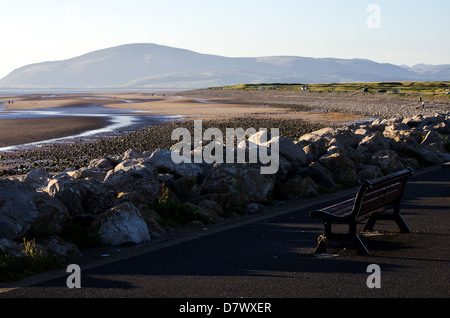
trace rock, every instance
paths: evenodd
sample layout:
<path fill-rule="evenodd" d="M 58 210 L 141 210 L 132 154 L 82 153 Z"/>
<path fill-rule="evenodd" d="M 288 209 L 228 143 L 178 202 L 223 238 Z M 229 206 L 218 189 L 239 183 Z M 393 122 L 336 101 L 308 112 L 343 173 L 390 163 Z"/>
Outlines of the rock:
<path fill-rule="evenodd" d="M 196 201 L 196 206 L 197 206 L 210 218 L 212 222 L 218 221 L 220 218 L 221 215 L 222 217 L 225 213 L 224 209 L 219 202 L 220 200 L 217 199 L 210 195 L 210 196 L 206 195 L 208 196 L 203 196 Z"/>
<path fill-rule="evenodd" d="M 5 252 L 11 256 L 15 257 L 19 257 L 23 256 L 23 252 L 24 248 L 23 244 L 20 244 L 12 240 L 5 238 L 0 238 L 0 251 L 1 251 Z"/>
<path fill-rule="evenodd" d="M 102 159 L 97 159 L 91 160 L 88 166 L 88 168 L 95 169 L 103 170 L 104 171 L 108 171 L 112 169 L 114 169 L 114 163 L 110 160 L 106 158 L 100 158 Z"/>
<path fill-rule="evenodd" d="M 22 182 L 32 185 L 34 188 L 38 189 L 45 188 L 52 177 L 50 174 L 40 169 L 38 169 L 30 172 L 23 178 Z"/>
<path fill-rule="evenodd" d="M 115 192 L 115 196 L 119 199 L 119 202 L 130 201 L 137 205 L 142 204 L 151 204 L 160 194 L 161 185 L 158 180 L 159 176 L 156 171 L 156 168 L 147 163 L 142 159 L 127 159 L 116 166 L 114 170 L 109 171 L 104 181 L 105 185 L 106 185 Z"/>
<path fill-rule="evenodd" d="M 371 159 L 370 164 L 378 166 L 385 175 L 399 171 L 405 168 L 399 157 L 397 153 L 391 150 L 379 150 L 372 155 Z"/>
<path fill-rule="evenodd" d="M 332 173 L 334 182 L 339 183 L 343 185 L 350 186 L 359 185 L 359 178 L 356 172 L 356 165 L 346 154 L 336 149 L 333 151 L 328 153 L 320 158 L 318 162 Z"/>
<path fill-rule="evenodd" d="M 255 214 L 261 212 L 263 208 L 263 205 L 256 203 L 249 203 L 246 208 L 246 212 L 250 214 Z"/>
<path fill-rule="evenodd" d="M 143 153 L 141 151 L 134 149 L 129 149 L 118 159 L 121 161 L 123 161 L 131 159 L 142 159 L 145 157 Z"/>
<path fill-rule="evenodd" d="M 323 140 L 312 143 L 311 143 L 303 147 L 303 151 L 304 151 L 307 158 L 308 162 L 312 162 L 316 161 L 322 156 L 326 154 L 327 150 L 327 148 Z"/>
<path fill-rule="evenodd" d="M 247 204 L 251 202 L 257 202 L 255 203 L 266 202 L 270 198 L 274 188 L 275 178 L 273 175 L 264 175 L 260 173 L 260 166 L 256 164 L 218 164 L 216 163 L 204 180 L 201 186 L 206 193 L 223 193 L 229 195 L 230 204 L 237 205 Z"/>
<path fill-rule="evenodd" d="M 373 133 L 373 131 L 370 127 L 366 125 L 362 125 L 354 130 L 354 134 L 361 136 L 363 138 Z"/>
<path fill-rule="evenodd" d="M 60 200 L 68 209 L 69 213 L 72 217 L 81 216 L 95 216 L 114 205 L 114 192 L 103 183 L 95 180 L 83 180 L 63 178 L 51 180 L 45 190 L 48 194 Z"/>
<path fill-rule="evenodd" d="M 279 149 L 279 154 L 285 158 L 297 164 L 304 165 L 308 163 L 308 160 L 304 150 L 297 144 L 292 140 L 281 136 L 277 136 L 272 138 L 268 141 L 267 131 L 260 131 L 247 139 L 250 144 L 252 143 L 257 146 L 264 146 L 262 147 L 270 148 L 273 143 L 278 143 Z M 248 147 L 252 147 L 251 145 Z"/>
<path fill-rule="evenodd" d="M 415 160 L 422 166 L 438 165 L 443 162 L 443 159 L 438 156 L 439 151 L 429 149 L 427 146 L 423 146 L 404 142 L 402 143 L 397 143 L 395 149 L 397 154 L 402 157 L 411 159 Z"/>
<path fill-rule="evenodd" d="M 127 202 L 112 208 L 97 216 L 92 225 L 92 228 L 99 238 L 101 243 L 105 245 L 117 246 L 129 243 L 133 243 L 138 244 L 150 241 L 150 237 L 147 225 L 136 207 L 131 202 Z"/>
<path fill-rule="evenodd" d="M 292 168 L 293 168 L 293 164 L 282 156 L 280 156 L 279 159 L 279 168 L 276 174 L 276 179 L 280 181 L 284 181 L 290 176 Z"/>
<path fill-rule="evenodd" d="M 277 193 L 281 199 L 294 199 L 304 197 L 310 197 L 318 195 L 318 188 L 314 181 L 309 177 L 303 178 L 300 176 L 295 176 L 277 187 Z"/>
<path fill-rule="evenodd" d="M 171 184 L 170 188 L 175 194 L 182 202 L 187 201 L 194 200 L 200 196 L 202 188 L 197 182 L 197 179 L 194 177 L 181 177 L 176 180 Z"/>
<path fill-rule="evenodd" d="M 167 232 L 165 230 L 158 222 L 159 219 L 160 221 L 160 217 L 156 211 L 152 210 L 147 206 L 141 206 L 140 209 L 140 213 L 144 220 L 147 226 L 150 236 L 151 237 L 160 237 Z"/>
<path fill-rule="evenodd" d="M 433 129 L 438 133 L 442 135 L 450 135 L 450 124 L 445 122 L 441 122 L 433 126 Z"/>
<path fill-rule="evenodd" d="M 423 115 L 416 115 L 416 116 L 408 118 L 404 118 L 402 122 L 404 124 L 408 126 L 409 127 L 413 128 L 418 126 L 422 123 L 423 119 Z"/>
<path fill-rule="evenodd" d="M 364 166 L 358 168 L 358 172 L 357 173 L 360 180 L 360 181 L 371 180 L 376 179 L 383 176 L 383 173 L 379 167 L 375 165 L 362 165 Z"/>
<path fill-rule="evenodd" d="M 373 134 L 369 136 L 366 136 L 358 145 L 356 149 L 360 154 L 370 154 L 382 149 L 390 149 L 390 147 L 388 141 L 381 132 L 378 131 Z"/>
<path fill-rule="evenodd" d="M 332 139 L 336 134 L 336 130 L 333 128 L 327 127 L 304 135 L 298 140 L 305 145 L 318 142 L 319 143 L 323 143 L 322 146 L 325 147 L 325 144 L 326 140 Z"/>
<path fill-rule="evenodd" d="M 102 181 L 106 178 L 107 172 L 101 169 L 95 168 L 88 168 L 84 167 L 77 170 L 66 173 L 70 176 L 77 179 L 93 179 L 98 181 Z"/>
<path fill-rule="evenodd" d="M 158 174 L 158 181 L 162 183 L 163 181 L 166 185 L 170 186 L 175 180 L 175 178 L 172 174 L 166 173 L 160 173 L 162 174 Z"/>
<path fill-rule="evenodd" d="M 39 243 L 43 246 L 43 250 L 46 255 L 54 256 L 66 259 L 69 258 L 82 255 L 78 248 L 74 243 L 66 242 L 61 238 L 57 236 L 52 236 Z"/>
<path fill-rule="evenodd" d="M 0 179 L 0 237 L 15 240 L 22 239 L 30 228 L 32 224 L 39 215 L 39 211 L 35 203 L 36 192 L 34 187 L 28 184 L 23 183 L 17 180 L 12 181 L 5 179 Z"/>
<path fill-rule="evenodd" d="M 37 193 L 34 200 L 36 206 L 39 212 L 38 216 L 36 217 L 27 233 L 27 237 L 41 237 L 59 234 L 64 228 L 70 225 L 72 221 L 72 217 L 69 215 L 67 207 L 59 200 L 45 193 Z"/>
<path fill-rule="evenodd" d="M 337 146 L 349 149 L 355 149 L 362 140 L 364 137 L 360 135 L 353 133 L 352 130 L 347 127 L 345 128 L 339 128 L 335 130 L 335 135 L 331 138 L 329 139 L 328 143 L 328 147 L 332 145 L 337 145 Z"/>
<path fill-rule="evenodd" d="M 109 171 L 107 175 L 114 174 L 120 172 L 129 172 L 139 176 L 145 178 L 153 180 L 158 180 L 158 173 L 156 167 L 151 164 L 144 159 L 126 159 L 115 166 L 114 170 Z"/>
<path fill-rule="evenodd" d="M 203 170 L 199 166 L 194 163 L 187 163 L 177 164 L 173 162 L 170 151 L 163 149 L 159 149 L 154 151 L 150 157 L 145 161 L 157 168 L 158 173 L 170 173 L 178 177 L 198 177 L 203 174 Z"/>
<path fill-rule="evenodd" d="M 372 131 L 376 131 L 383 132 L 385 128 L 388 123 L 387 119 L 377 118 L 372 123 L 370 127 Z"/>
<path fill-rule="evenodd" d="M 319 163 L 317 162 L 312 162 L 308 168 L 304 169 L 300 172 L 300 174 L 303 178 L 310 177 L 316 184 L 324 186 L 328 188 L 333 188 L 336 184 L 333 179 L 332 173 L 326 168 Z"/>

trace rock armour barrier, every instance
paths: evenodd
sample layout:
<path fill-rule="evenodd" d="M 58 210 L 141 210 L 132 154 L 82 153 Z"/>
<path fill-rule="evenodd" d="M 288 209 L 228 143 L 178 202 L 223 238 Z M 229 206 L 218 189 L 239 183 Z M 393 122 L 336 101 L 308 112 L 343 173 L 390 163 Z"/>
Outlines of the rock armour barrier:
<path fill-rule="evenodd" d="M 35 170 L 20 178 L 0 179 L 0 249 L 14 255 L 21 255 L 21 243 L 24 237 L 46 238 L 38 243 L 46 251 L 65 257 L 81 254 L 79 248 L 72 243 L 63 241 L 59 236 L 62 231 L 75 222 L 81 220 L 88 229 L 99 237 L 101 244 L 112 246 L 127 244 L 140 244 L 165 234 L 167 229 L 158 222 L 161 218 L 150 206 L 161 197 L 163 191 L 174 202 L 187 204 L 212 222 L 217 221 L 233 212 L 259 213 L 265 204 L 272 204 L 277 201 L 316 196 L 360 184 L 367 179 L 373 179 L 409 167 L 417 169 L 450 161 L 450 113 L 436 113 L 432 115 L 418 115 L 406 118 L 377 119 L 371 123 L 353 125 L 337 128 L 326 128 L 307 134 L 296 140 L 279 137 L 280 162 L 278 172 L 273 175 L 263 175 L 259 173 L 260 164 L 194 163 L 173 164 L 170 150 L 158 149 L 153 152 L 142 152 L 131 149 L 120 156 L 106 157 L 92 160 L 88 166 L 53 175 L 41 170 Z M 184 226 L 204 226 L 200 221 L 194 221 Z M 258 138 L 251 136 L 247 140 L 257 143 Z"/>

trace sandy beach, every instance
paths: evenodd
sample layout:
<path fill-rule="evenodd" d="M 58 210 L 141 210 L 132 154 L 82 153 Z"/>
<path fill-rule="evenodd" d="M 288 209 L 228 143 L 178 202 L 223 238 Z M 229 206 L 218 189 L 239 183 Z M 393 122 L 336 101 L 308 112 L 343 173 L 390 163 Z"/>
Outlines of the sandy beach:
<path fill-rule="evenodd" d="M 51 171 L 58 171 L 86 164 L 92 159 L 108 155 L 118 155 L 131 148 L 145 151 L 160 148 L 170 148 L 174 143 L 170 138 L 173 129 L 192 124 L 193 119 L 202 119 L 205 127 L 239 127 L 246 128 L 255 127 L 278 128 L 286 138 L 297 140 L 304 134 L 331 125 L 345 126 L 353 123 L 373 120 L 385 111 L 400 116 L 418 113 L 416 97 L 408 98 L 389 95 L 374 95 L 366 96 L 350 93 L 310 93 L 286 91 L 219 91 L 206 89 L 181 92 L 139 93 L 107 93 L 0 96 L 0 112 L 19 111 L 63 109 L 69 112 L 69 116 L 34 119 L 0 119 L 1 128 L 0 147 L 15 145 L 75 135 L 90 130 L 104 127 L 108 116 L 98 117 L 81 116 L 70 113 L 71 109 L 89 107 L 93 105 L 106 113 L 113 112 L 135 116 L 146 116 L 147 120 L 142 125 L 108 136 L 103 136 L 87 141 L 69 140 L 66 145 L 50 145 L 43 149 L 36 148 L 24 149 L 14 153 L 1 152 L 0 173 L 6 175 L 26 173 L 28 168 L 33 169 L 39 161 L 39 168 Z M 449 109 L 450 103 L 430 102 L 428 112 Z M 152 118 L 175 115 L 176 122 L 156 125 Z"/>

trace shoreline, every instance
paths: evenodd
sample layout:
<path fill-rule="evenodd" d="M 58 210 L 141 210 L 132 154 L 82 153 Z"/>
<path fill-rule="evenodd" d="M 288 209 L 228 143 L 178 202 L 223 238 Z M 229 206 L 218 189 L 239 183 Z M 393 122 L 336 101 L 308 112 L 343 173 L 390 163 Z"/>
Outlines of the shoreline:
<path fill-rule="evenodd" d="M 138 125 L 128 127 L 116 132 L 92 137 L 88 139 L 76 138 L 61 144 L 57 143 L 43 147 L 32 147 L 12 152 L 0 152 L 0 176 L 9 176 L 27 173 L 32 170 L 41 168 L 48 171 L 60 172 L 70 168 L 76 168 L 89 164 L 89 160 L 108 156 L 119 155 L 131 148 L 147 151 L 159 148 L 168 148 L 176 142 L 169 140 L 173 129 L 191 124 L 196 118 L 204 121 L 204 128 L 211 127 L 223 128 L 228 127 L 283 128 L 283 137 L 298 140 L 302 135 L 326 126 L 339 126 L 343 127 L 358 123 L 370 122 L 379 117 L 370 112 L 374 104 L 361 104 L 362 97 L 349 94 L 313 94 L 301 92 L 246 92 L 236 91 L 232 92 L 204 90 L 193 91 L 164 93 L 143 93 L 59 95 L 35 95 L 17 96 L 13 105 L 5 105 L 5 99 L 0 95 L 0 100 L 8 111 L 13 107 L 28 110 L 34 107 L 43 108 L 78 105 L 85 104 L 100 103 L 102 107 L 119 110 L 129 110 L 129 115 L 137 118 L 144 115 L 149 117 Z M 366 114 L 356 111 L 351 112 L 337 106 L 346 104 L 350 107 L 367 108 Z M 52 127 L 46 133 L 61 134 L 58 128 Z M 19 139 L 26 135 L 16 134 L 11 129 L 8 134 Z M 384 97 L 371 96 L 369 100 L 380 99 L 377 103 L 384 103 Z M 96 117 L 89 125 L 104 125 Z M 168 123 L 164 124 L 164 116 L 174 116 Z M 66 124 L 59 124 L 63 129 L 74 117 L 66 118 Z M 329 106 L 318 109 L 326 100 Z M 318 95 L 322 96 L 316 102 L 310 103 Z M 79 130 L 87 128 L 80 123 Z M 402 116 L 399 108 L 397 116 Z M 351 98 L 355 99 L 352 103 L 348 103 Z M 398 99 L 400 104 L 404 99 Z M 414 104 L 413 100 L 407 101 Z"/>
<path fill-rule="evenodd" d="M 366 116 L 326 111 L 295 111 L 274 107 L 229 101 L 191 97 L 186 98 L 175 92 L 173 94 L 153 93 L 87 94 L 40 94 L 9 96 L 0 96 L 0 112 L 23 114 L 30 111 L 38 112 L 44 109 L 49 112 L 53 109 L 58 109 L 75 107 L 74 109 L 91 105 L 95 105 L 105 109 L 104 119 L 94 118 L 93 114 L 82 114 L 87 121 L 83 123 L 82 117 L 72 116 L 64 114 L 59 117 L 50 114 L 47 118 L 36 118 L 0 119 L 3 134 L 0 138 L 0 153 L 5 152 L 4 147 L 25 145 L 41 141 L 51 141 L 56 138 L 76 136 L 84 132 L 107 127 L 107 121 L 119 111 L 130 112 L 126 115 L 139 117 L 143 115 L 152 117 L 163 116 L 175 118 L 182 118 L 188 121 L 196 119 L 209 120 L 228 120 L 233 117 L 272 118 L 285 118 L 303 120 L 313 123 L 344 124 L 370 120 L 372 118 Z M 27 128 L 19 134 L 15 132 L 18 127 Z M 107 115 L 109 119 L 105 119 Z"/>

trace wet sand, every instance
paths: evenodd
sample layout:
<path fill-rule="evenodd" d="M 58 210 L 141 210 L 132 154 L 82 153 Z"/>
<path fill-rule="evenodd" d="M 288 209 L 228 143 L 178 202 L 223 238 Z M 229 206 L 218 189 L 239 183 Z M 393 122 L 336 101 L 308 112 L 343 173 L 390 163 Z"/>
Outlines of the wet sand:
<path fill-rule="evenodd" d="M 57 138 L 66 137 L 79 134 L 88 131 L 102 128 L 110 124 L 110 122 L 103 118 L 93 117 L 54 117 L 52 118 L 26 119 L 10 119 L 0 120 L 0 147 L 5 147 L 13 145 L 24 144 Z"/>
<path fill-rule="evenodd" d="M 138 110 L 141 114 L 170 115 L 184 115 L 186 120 L 200 119 L 205 120 L 227 120 L 238 117 L 247 118 L 269 118 L 305 120 L 314 123 L 331 124 L 352 122 L 362 119 L 366 116 L 348 114 L 336 112 L 297 112 L 289 111 L 285 108 L 268 107 L 263 104 L 236 103 L 235 101 L 214 98 L 208 99 L 196 98 L 195 96 L 185 97 L 179 96 L 175 93 L 167 94 L 161 93 L 157 94 L 133 93 L 109 94 L 73 94 L 0 96 L 4 110 L 10 111 L 15 110 L 26 110 L 59 107 L 67 107 L 95 103 L 107 108 Z M 0 147 L 16 145 L 74 135 L 90 130 L 101 128 L 107 125 L 106 119 L 88 117 L 66 117 L 62 118 L 26 119 L 10 119 L 0 120 Z M 14 103 L 7 103 L 10 99 Z"/>

